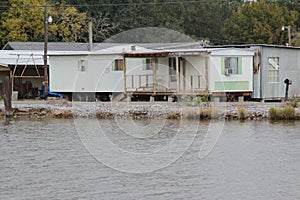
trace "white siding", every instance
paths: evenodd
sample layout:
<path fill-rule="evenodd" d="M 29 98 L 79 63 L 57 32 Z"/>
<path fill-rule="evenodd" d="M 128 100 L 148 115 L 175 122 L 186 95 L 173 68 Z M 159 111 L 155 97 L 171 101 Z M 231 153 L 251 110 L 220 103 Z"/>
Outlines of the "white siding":
<path fill-rule="evenodd" d="M 205 74 L 205 58 L 200 56 L 187 56 L 183 58 L 187 59 L 186 60 L 185 66 L 186 68 L 185 78 L 186 80 L 186 84 L 185 88 L 187 91 L 191 91 L 197 89 L 205 90 L 206 85 Z M 200 75 L 200 88 L 198 88 L 198 75 Z M 192 81 L 191 79 L 192 76 Z"/>
<path fill-rule="evenodd" d="M 67 92 L 105 92 L 109 91 L 120 92 L 124 91 L 123 71 L 112 71 L 112 63 L 115 59 L 123 57 L 110 55 L 110 56 L 104 55 L 106 56 L 50 56 L 49 63 L 50 61 L 50 86 L 52 91 Z M 87 60 L 87 71 L 81 73 L 78 69 L 78 60 Z"/>

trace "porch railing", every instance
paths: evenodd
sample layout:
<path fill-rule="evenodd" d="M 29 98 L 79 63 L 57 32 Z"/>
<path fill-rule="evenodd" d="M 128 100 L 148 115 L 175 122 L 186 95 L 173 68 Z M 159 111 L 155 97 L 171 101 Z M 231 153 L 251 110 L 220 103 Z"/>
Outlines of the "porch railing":
<path fill-rule="evenodd" d="M 127 75 L 126 78 L 126 91 L 133 91 L 156 92 L 176 92 L 179 85 L 179 92 L 197 92 L 205 89 L 201 83 L 202 76 L 200 75 L 193 75 L 184 78 L 182 77 L 179 78 L 179 82 L 178 86 L 177 85 L 177 79 L 176 75 L 156 75 L 156 79 L 154 82 L 153 78 L 153 74 L 149 75 Z"/>

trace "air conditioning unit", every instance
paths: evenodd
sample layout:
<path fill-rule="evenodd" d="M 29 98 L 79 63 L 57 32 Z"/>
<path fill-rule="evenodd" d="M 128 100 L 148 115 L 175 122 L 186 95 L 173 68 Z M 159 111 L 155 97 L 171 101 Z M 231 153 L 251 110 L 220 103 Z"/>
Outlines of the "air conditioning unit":
<path fill-rule="evenodd" d="M 225 71 L 225 75 L 229 75 L 233 73 L 233 69 L 231 68 L 226 68 Z"/>

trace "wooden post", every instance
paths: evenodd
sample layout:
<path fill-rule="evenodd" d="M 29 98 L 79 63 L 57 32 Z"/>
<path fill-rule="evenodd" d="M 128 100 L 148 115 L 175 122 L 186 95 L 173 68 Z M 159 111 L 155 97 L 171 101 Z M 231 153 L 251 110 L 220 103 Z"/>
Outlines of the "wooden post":
<path fill-rule="evenodd" d="M 149 82 L 149 78 L 147 74 L 146 76 L 146 89 L 148 90 L 149 85 L 148 80 Z"/>
<path fill-rule="evenodd" d="M 125 95 L 127 91 L 126 76 L 127 78 L 126 73 L 126 58 L 124 54 L 123 59 L 123 66 L 124 80 L 124 91 Z"/>
<path fill-rule="evenodd" d="M 141 75 L 139 75 L 139 88 L 141 88 Z"/>
<path fill-rule="evenodd" d="M 209 74 L 208 69 L 209 71 L 208 66 L 208 59 L 209 59 L 208 55 L 206 55 L 205 60 L 205 75 L 206 89 L 205 90 L 208 94 L 209 90 Z"/>
<path fill-rule="evenodd" d="M 193 91 L 193 76 L 191 75 L 190 83 L 191 87 L 191 91 Z"/>
<path fill-rule="evenodd" d="M 151 61 L 153 72 L 153 86 L 154 94 L 156 94 L 156 68 L 155 59 L 153 58 L 152 57 Z"/>
<path fill-rule="evenodd" d="M 179 68 L 179 59 L 180 58 L 176 57 L 176 85 L 177 83 L 176 88 L 177 93 L 179 93 L 180 89 L 180 83 Z"/>
<path fill-rule="evenodd" d="M 4 77 L 3 84 L 3 96 L 5 109 L 6 117 L 11 117 L 13 115 L 12 108 L 12 94 L 10 79 L 8 75 Z"/>
<path fill-rule="evenodd" d="M 48 94 L 48 68 L 47 59 L 48 41 L 48 13 L 47 6 L 45 6 L 44 9 L 44 53 L 43 57 L 44 61 L 44 97 L 46 101 Z"/>
<path fill-rule="evenodd" d="M 183 82 L 183 90 L 186 91 L 186 80 L 187 82 L 186 77 L 186 67 L 185 63 L 186 63 L 184 58 L 182 64 L 182 68 Z"/>

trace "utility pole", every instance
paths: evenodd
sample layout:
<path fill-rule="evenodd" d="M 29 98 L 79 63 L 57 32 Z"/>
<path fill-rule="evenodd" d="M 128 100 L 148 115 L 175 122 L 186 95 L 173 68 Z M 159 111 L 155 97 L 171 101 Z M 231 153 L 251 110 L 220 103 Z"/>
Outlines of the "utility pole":
<path fill-rule="evenodd" d="M 6 117 L 11 117 L 13 115 L 12 108 L 12 95 L 11 84 L 11 80 L 9 75 L 8 75 L 4 77 L 3 86 L 3 98 L 4 102 L 5 110 Z"/>
<path fill-rule="evenodd" d="M 288 31 L 288 45 L 286 46 L 291 46 L 291 26 L 282 26 L 282 30 L 283 32 L 286 28 Z"/>
<path fill-rule="evenodd" d="M 43 57 L 44 61 L 44 83 L 43 81 L 44 89 L 44 99 L 47 99 L 48 93 L 48 68 L 47 59 L 48 41 L 48 10 L 47 6 L 44 6 L 44 53 Z"/>

